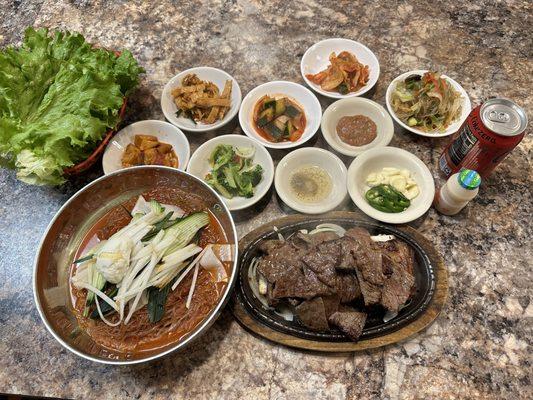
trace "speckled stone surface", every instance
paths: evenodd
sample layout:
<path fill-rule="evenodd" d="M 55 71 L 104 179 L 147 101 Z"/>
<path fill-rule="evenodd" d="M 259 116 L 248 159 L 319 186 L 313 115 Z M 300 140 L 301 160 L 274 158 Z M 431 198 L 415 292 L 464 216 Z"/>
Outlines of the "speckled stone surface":
<path fill-rule="evenodd" d="M 531 355 L 533 305 L 532 298 L 532 175 L 531 164 L 532 140 L 530 134 L 483 185 L 478 198 L 456 217 L 444 217 L 431 210 L 419 228 L 443 254 L 450 274 L 449 302 L 432 327 L 409 341 L 368 353 L 328 355 L 293 350 L 259 339 L 242 330 L 227 309 L 208 332 L 184 353 L 169 356 L 158 362 L 132 367 L 108 367 L 85 361 L 63 349 L 47 332 L 34 306 L 31 285 L 33 255 L 43 232 L 56 211 L 79 188 L 102 173 L 99 167 L 60 189 L 29 187 L 15 180 L 13 172 L 0 169 L 0 392 L 75 398 L 206 399 L 513 399 L 533 397 Z M 302 82 L 299 72 L 300 57 L 313 42 L 330 37 L 345 37 L 361 41 L 375 52 L 381 64 L 381 75 L 372 98 L 384 105 L 384 93 L 390 80 L 408 69 L 435 68 L 460 81 L 475 105 L 492 96 L 511 97 L 533 115 L 531 76 L 533 72 L 532 5 L 527 1 L 434 2 L 425 0 L 376 2 L 365 6 L 363 1 L 200 1 L 0 1 L 0 46 L 18 42 L 27 24 L 80 30 L 90 41 L 113 49 L 129 48 L 146 69 L 140 90 L 134 95 L 128 109 L 127 123 L 147 118 L 164 119 L 158 103 L 163 86 L 170 77 L 187 67 L 207 65 L 223 68 L 239 81 L 244 94 L 259 84 L 276 78 Z M 397 130 L 391 144 L 409 150 L 426 162 L 437 178 L 436 162 L 446 141 L 422 138 Z M 237 215 L 240 236 L 285 212 L 274 195 L 263 210 Z M 211 135 L 188 135 L 194 149 Z M 219 133 L 242 132 L 235 124 Z M 316 146 L 325 145 L 319 133 Z M 330 102 L 320 98 L 324 109 Z"/>

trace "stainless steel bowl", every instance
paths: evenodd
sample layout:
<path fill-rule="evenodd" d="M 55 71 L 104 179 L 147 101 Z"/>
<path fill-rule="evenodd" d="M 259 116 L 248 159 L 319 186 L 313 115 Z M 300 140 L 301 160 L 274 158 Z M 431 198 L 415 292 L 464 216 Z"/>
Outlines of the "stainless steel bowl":
<path fill-rule="evenodd" d="M 86 359 L 106 364 L 115 364 L 122 365 L 139 363 L 156 359 L 179 349 L 183 349 L 195 339 L 204 333 L 215 320 L 228 299 L 237 276 L 237 234 L 231 214 L 218 194 L 201 180 L 185 172 L 166 167 L 152 166 L 142 166 L 121 170 L 102 177 L 85 186 L 64 204 L 51 221 L 41 241 L 35 259 L 33 281 L 35 302 L 40 315 L 47 329 L 65 348 Z M 97 343 L 88 335 L 80 329 L 73 311 L 68 282 L 70 266 L 85 234 L 94 223 L 112 208 L 132 197 L 160 186 L 177 188 L 200 198 L 217 217 L 230 244 L 234 244 L 234 260 L 228 284 L 218 303 L 202 322 L 185 337 L 168 345 L 144 352 L 138 356 L 127 356 L 115 353 Z"/>

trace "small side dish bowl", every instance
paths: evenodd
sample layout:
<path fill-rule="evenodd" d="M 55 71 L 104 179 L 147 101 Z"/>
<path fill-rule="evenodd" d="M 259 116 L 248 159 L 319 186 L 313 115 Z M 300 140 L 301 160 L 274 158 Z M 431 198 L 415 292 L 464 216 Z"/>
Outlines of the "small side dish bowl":
<path fill-rule="evenodd" d="M 336 151 L 344 155 L 354 157 L 372 148 L 387 146 L 390 142 L 394 133 L 394 127 L 393 122 L 388 112 L 379 104 L 369 99 L 353 97 L 339 100 L 331 104 L 325 111 L 322 118 L 321 127 L 322 134 L 329 145 Z M 345 116 L 352 116 L 355 115 L 362 115 L 369 118 L 376 124 L 377 130 L 377 136 L 371 143 L 361 146 L 352 146 L 342 141 L 338 136 L 336 128 L 340 119 Z"/>
<path fill-rule="evenodd" d="M 440 75 L 448 82 L 452 85 L 455 90 L 459 92 L 463 100 L 462 108 L 460 117 L 449 125 L 445 131 L 441 132 L 425 132 L 415 127 L 408 126 L 397 117 L 392 107 L 391 100 L 391 96 L 396 84 L 411 75 L 422 75 L 429 70 L 413 70 L 400 75 L 393 80 L 388 87 L 386 93 L 386 105 L 389 112 L 395 121 L 403 128 L 420 136 L 429 137 L 443 137 L 451 135 L 457 131 L 468 116 L 471 110 L 471 103 L 468 95 L 461 85 L 451 78 L 445 75 Z"/>
<path fill-rule="evenodd" d="M 104 174 L 108 174 L 126 168 L 122 166 L 122 156 L 128 144 L 133 143 L 135 135 L 142 134 L 156 136 L 160 142 L 167 143 L 171 145 L 178 159 L 178 169 L 184 171 L 189 161 L 190 153 L 189 143 L 183 132 L 178 128 L 171 124 L 164 121 L 156 120 L 146 120 L 136 122 L 120 130 L 112 139 L 107 146 L 103 156 L 102 163 Z"/>
<path fill-rule="evenodd" d="M 251 206 L 256 203 L 267 193 L 271 186 L 274 178 L 274 166 L 272 158 L 268 151 L 260 144 L 254 140 L 242 135 L 222 135 L 214 138 L 202 144 L 193 154 L 190 160 L 186 171 L 203 180 L 210 171 L 209 157 L 217 146 L 223 144 L 231 145 L 237 147 L 251 147 L 255 148 L 253 163 L 261 165 L 263 172 L 262 179 L 254 189 L 254 194 L 252 198 L 238 197 L 233 197 L 231 200 L 221 196 L 230 211 L 240 210 Z"/>
<path fill-rule="evenodd" d="M 249 92 L 244 98 L 239 113 L 239 122 L 245 134 L 249 137 L 256 140 L 266 147 L 278 149 L 284 149 L 296 147 L 306 142 L 314 136 L 319 128 L 322 114 L 321 106 L 317 98 L 310 90 L 299 84 L 287 81 L 273 81 L 258 86 Z M 254 108 L 259 100 L 266 95 L 270 95 L 274 96 L 279 95 L 286 96 L 299 105 L 304 111 L 306 119 L 306 124 L 304 132 L 299 139 L 293 142 L 289 141 L 279 142 L 271 142 L 261 136 L 256 130 L 253 125 L 253 116 Z"/>
<path fill-rule="evenodd" d="M 369 48 L 358 42 L 349 39 L 339 38 L 329 38 L 316 43 L 307 49 L 302 58 L 300 67 L 302 76 L 306 83 L 316 92 L 327 97 L 338 99 L 363 95 L 371 89 L 376 83 L 380 74 L 380 67 L 378 59 L 375 55 Z M 315 74 L 325 69 L 330 65 L 329 58 L 330 54 L 334 51 L 337 55 L 343 51 L 347 51 L 355 55 L 358 61 L 363 64 L 369 66 L 369 79 L 366 85 L 359 89 L 358 91 L 349 93 L 344 95 L 337 92 L 324 90 L 318 85 L 310 81 L 306 76 L 308 74 Z"/>
<path fill-rule="evenodd" d="M 226 72 L 216 68 L 203 66 L 188 69 L 174 76 L 165 86 L 162 93 L 161 102 L 162 110 L 167 120 L 181 129 L 192 132 L 204 132 L 217 129 L 227 124 L 237 113 L 241 104 L 242 96 L 240 88 L 236 80 Z M 176 113 L 178 109 L 174 102 L 171 92 L 175 88 L 181 86 L 182 79 L 189 74 L 196 74 L 199 79 L 212 82 L 222 91 L 227 80 L 232 80 L 231 102 L 231 106 L 224 118 L 212 124 L 195 123 L 191 120 L 185 117 L 177 117 Z"/>
<path fill-rule="evenodd" d="M 433 177 L 426 165 L 415 155 L 403 149 L 388 146 L 371 149 L 357 157 L 348 168 L 347 179 L 348 192 L 355 205 L 367 215 L 375 219 L 386 223 L 397 224 L 410 222 L 423 215 L 430 207 L 433 201 L 435 193 L 435 185 Z M 404 211 L 397 213 L 385 213 L 374 208 L 365 200 L 365 192 L 371 188 L 366 183 L 367 176 L 371 173 L 380 171 L 385 167 L 390 167 L 408 170 L 421 191 L 418 196 L 411 200 L 411 205 Z"/>
<path fill-rule="evenodd" d="M 275 187 L 279 196 L 284 203 L 296 211 L 307 214 L 321 214 L 332 210 L 339 206 L 346 199 L 347 195 L 346 182 L 347 170 L 343 162 L 334 154 L 326 150 L 312 147 L 295 150 L 286 155 L 277 166 L 275 174 Z M 320 168 L 326 172 L 331 180 L 332 187 L 330 192 L 325 199 L 315 203 L 306 203 L 299 200 L 291 193 L 290 186 L 291 174 L 303 166 L 315 166 Z"/>

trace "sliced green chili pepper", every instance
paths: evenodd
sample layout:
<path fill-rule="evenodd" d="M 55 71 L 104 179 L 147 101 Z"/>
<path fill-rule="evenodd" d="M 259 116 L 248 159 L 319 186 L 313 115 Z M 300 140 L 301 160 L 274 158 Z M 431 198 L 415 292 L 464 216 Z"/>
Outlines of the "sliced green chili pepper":
<path fill-rule="evenodd" d="M 370 189 L 366 192 L 365 197 L 369 204 L 376 209 L 388 213 L 393 213 L 402 212 L 410 206 L 410 200 L 406 198 L 403 194 L 390 185 L 386 184 L 381 184 Z"/>

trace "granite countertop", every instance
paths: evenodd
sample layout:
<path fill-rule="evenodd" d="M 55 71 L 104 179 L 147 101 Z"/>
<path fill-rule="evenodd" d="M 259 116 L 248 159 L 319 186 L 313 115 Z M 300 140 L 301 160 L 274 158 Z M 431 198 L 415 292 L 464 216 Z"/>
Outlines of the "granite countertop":
<path fill-rule="evenodd" d="M 103 398 L 308 399 L 513 399 L 533 397 L 531 354 L 533 303 L 531 262 L 533 254 L 529 239 L 533 236 L 531 151 L 533 142 L 530 134 L 484 183 L 477 198 L 457 217 L 445 217 L 432 210 L 418 228 L 441 251 L 450 275 L 449 301 L 433 325 L 406 342 L 369 352 L 327 355 L 290 349 L 262 340 L 244 331 L 227 310 L 200 340 L 181 354 L 173 354 L 155 363 L 129 367 L 102 366 L 80 359 L 61 347 L 45 329 L 34 305 L 31 284 L 33 257 L 42 234 L 58 208 L 79 188 L 102 173 L 98 167 L 60 189 L 31 187 L 17 181 L 12 171 L 0 169 L 0 392 L 75 398 Z M 345 37 L 361 41 L 376 53 L 381 65 L 381 75 L 372 98 L 382 104 L 388 82 L 404 71 L 421 68 L 437 69 L 456 79 L 466 90 L 475 106 L 493 95 L 514 99 L 533 117 L 531 77 L 533 73 L 532 6 L 528 1 L 433 2 L 429 0 L 377 2 L 350 1 L 264 2 L 243 0 L 229 1 L 16 1 L 0 0 L 0 46 L 19 42 L 27 25 L 65 28 L 82 32 L 91 41 L 109 48 L 129 48 L 147 71 L 128 108 L 127 122 L 150 118 L 164 119 L 158 103 L 163 85 L 171 76 L 188 67 L 206 65 L 223 68 L 238 80 L 244 94 L 260 83 L 280 79 L 302 82 L 299 70 L 300 57 L 312 43 L 328 37 Z M 408 150 L 424 160 L 437 178 L 437 160 L 447 140 L 422 138 L 397 129 L 391 144 Z M 262 213 L 249 213 L 237 223 L 240 235 L 284 213 L 274 195 Z M 188 134 L 193 150 L 212 135 Z M 222 132 L 241 132 L 236 123 Z M 321 134 L 315 146 L 325 146 Z M 323 109 L 330 103 L 321 97 Z M 277 161 L 284 154 L 273 154 Z"/>

